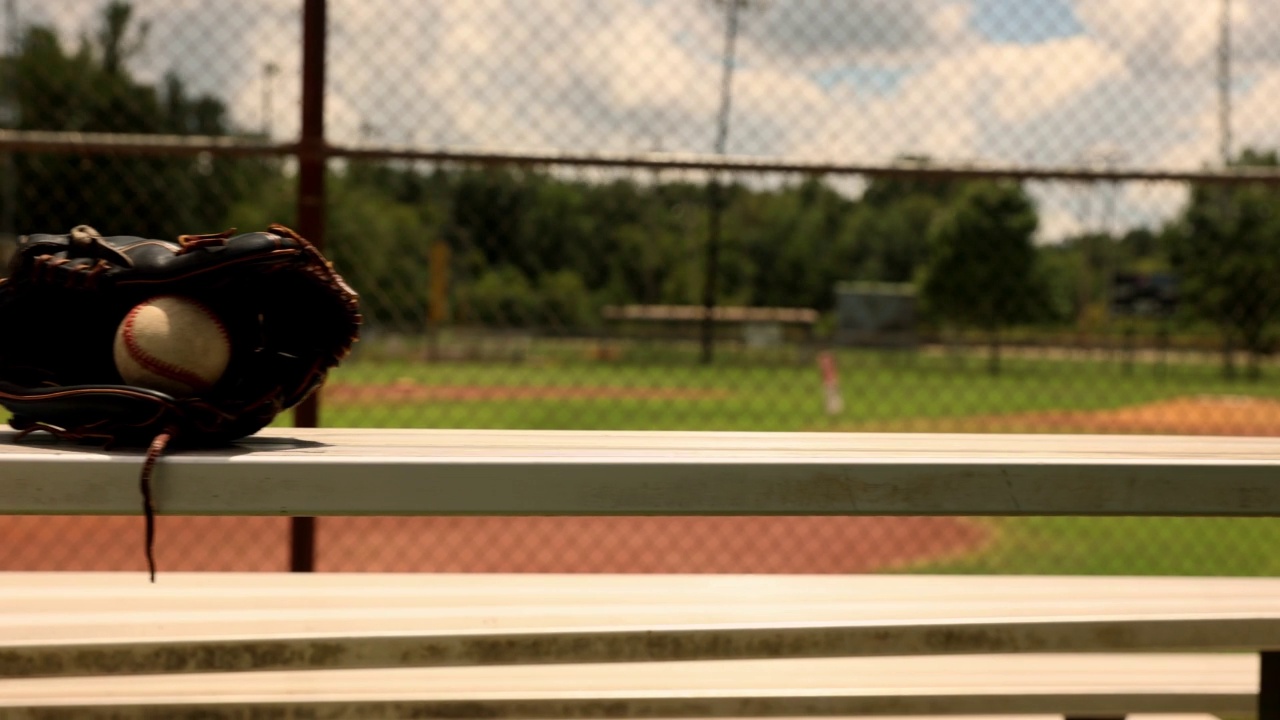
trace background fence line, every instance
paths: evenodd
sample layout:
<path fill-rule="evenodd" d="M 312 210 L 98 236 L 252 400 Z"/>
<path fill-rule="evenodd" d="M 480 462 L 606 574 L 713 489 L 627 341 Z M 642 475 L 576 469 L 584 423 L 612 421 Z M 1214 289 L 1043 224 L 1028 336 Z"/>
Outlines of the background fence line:
<path fill-rule="evenodd" d="M 1040 166 L 987 163 L 939 163 L 906 159 L 885 164 L 861 164 L 747 156 L 702 155 L 690 153 L 641 153 L 520 151 L 511 149 L 424 149 L 411 147 L 325 143 L 313 149 L 296 142 L 267 142 L 245 137 L 10 130 L 0 128 L 0 152 L 29 152 L 137 156 L 193 156 L 203 154 L 230 157 L 314 156 L 326 159 L 401 160 L 478 165 L 507 165 L 523 167 L 557 166 L 649 170 L 683 170 L 812 175 L 840 175 L 932 179 L 983 179 L 996 178 L 1093 182 L 1131 181 L 1218 184 L 1280 184 L 1280 170 L 1264 167 L 1209 168 L 1189 170 L 1132 167 Z"/>

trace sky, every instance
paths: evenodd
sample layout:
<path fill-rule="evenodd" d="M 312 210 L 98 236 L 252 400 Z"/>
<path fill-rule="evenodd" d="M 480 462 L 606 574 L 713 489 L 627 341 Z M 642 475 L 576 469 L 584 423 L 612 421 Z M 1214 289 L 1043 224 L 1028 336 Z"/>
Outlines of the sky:
<path fill-rule="evenodd" d="M 1112 163 L 1152 168 L 1191 169 L 1220 164 L 1219 96 L 1216 82 L 1221 0 L 749 0 L 739 15 L 727 149 L 728 154 L 851 163 L 885 162 L 904 154 L 929 156 L 940 162 L 990 162 L 1047 165 Z M 326 130 L 335 142 L 405 144 L 430 148 L 633 152 L 656 151 L 710 153 L 714 146 L 725 37 L 725 0 L 331 0 Z M 149 42 L 133 66 L 151 78 L 175 68 L 194 88 L 227 98 L 237 123 L 287 138 L 298 132 L 299 0 L 134 0 L 140 15 L 150 21 Z M 1232 0 L 1232 132 L 1235 148 L 1280 146 L 1280 123 L 1273 122 L 1280 74 L 1280 0 Z M 1041 204 L 1041 239 L 1050 242 L 1080 230 L 1154 223 L 1176 211 L 1186 189 L 1174 184 L 1084 188 L 1060 183 L 1034 187 Z M 20 16 L 57 24 L 71 37 L 87 28 L 100 3 L 94 0 L 15 0 Z"/>

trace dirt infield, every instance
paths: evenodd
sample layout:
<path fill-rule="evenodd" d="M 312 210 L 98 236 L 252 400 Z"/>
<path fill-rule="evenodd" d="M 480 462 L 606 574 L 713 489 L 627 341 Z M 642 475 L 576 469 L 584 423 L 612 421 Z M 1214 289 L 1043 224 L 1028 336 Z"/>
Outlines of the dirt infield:
<path fill-rule="evenodd" d="M 953 518 L 848 518 L 814 517 L 614 518 L 480 517 L 476 518 L 321 518 L 317 520 L 317 569 L 323 571 L 437 572 L 664 573 L 853 573 L 895 568 L 926 560 L 935 560 L 976 549 L 988 540 L 989 531 L 983 525 Z M 144 571 L 142 519 L 130 517 L 0 517 L 0 570 Z M 160 517 L 157 532 L 157 560 L 161 571 L 282 571 L 288 568 L 288 521 L 280 518 Z"/>
<path fill-rule="evenodd" d="M 851 430 L 922 432 L 1084 433 L 1265 436 L 1280 436 L 1280 401 L 1246 396 L 1194 396 L 1108 410 L 1086 411 L 1055 411 L 1002 415 L 947 418 L 918 418 L 862 424 L 847 428 Z"/>

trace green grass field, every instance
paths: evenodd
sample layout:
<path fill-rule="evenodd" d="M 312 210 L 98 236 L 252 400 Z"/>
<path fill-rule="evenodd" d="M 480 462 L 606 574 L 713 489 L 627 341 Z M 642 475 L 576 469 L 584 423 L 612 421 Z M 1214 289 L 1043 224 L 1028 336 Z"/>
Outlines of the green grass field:
<path fill-rule="evenodd" d="M 990 549 L 961 560 L 914 566 L 908 571 L 959 573 L 1112 575 L 1280 576 L 1280 519 L 1264 518 L 1101 518 L 1035 517 L 1019 518 L 981 519 L 993 527 L 997 536 Z"/>
<path fill-rule="evenodd" d="M 1215 364 L 1172 364 L 1160 372 L 1154 366 L 1140 366 L 1127 374 L 1117 362 L 1008 359 L 1000 376 L 990 376 L 979 358 L 957 364 L 948 358 L 850 352 L 839 354 L 844 411 L 837 419 L 825 416 L 817 367 L 792 363 L 769 366 L 613 363 L 549 359 L 519 364 L 353 362 L 339 368 L 331 377 L 332 383 L 365 385 L 403 381 L 429 386 L 504 387 L 581 390 L 595 388 L 680 390 L 715 395 L 685 399 L 624 397 L 498 398 L 484 401 L 436 399 L 332 403 L 326 406 L 325 424 L 352 427 L 461 427 L 465 428 L 739 430 L 782 431 L 841 429 L 910 418 L 958 418 L 1049 410 L 1088 410 L 1120 407 L 1191 395 L 1243 395 L 1280 398 L 1280 379 L 1265 377 L 1258 382 L 1224 380 Z"/>
<path fill-rule="evenodd" d="M 845 412 L 836 419 L 824 415 L 819 373 L 808 364 L 745 365 L 729 361 L 708 367 L 693 363 L 590 362 L 570 357 L 546 357 L 523 363 L 467 363 L 351 362 L 333 374 L 334 384 L 371 386 L 395 382 L 438 387 L 531 388 L 587 394 L 592 389 L 659 390 L 712 394 L 688 399 L 624 397 L 517 398 L 396 400 L 325 401 L 323 421 L 332 426 L 548 429 L 622 429 L 782 431 L 866 429 L 908 418 L 957 418 L 1051 410 L 1089 410 L 1122 407 L 1193 395 L 1280 397 L 1280 379 L 1266 376 L 1260 381 L 1224 380 L 1215 362 L 1138 366 L 1128 373 L 1118 361 L 1009 358 L 1000 377 L 987 374 L 981 357 L 963 359 L 845 351 L 839 357 Z M 995 528 L 995 542 L 979 555 L 911 571 L 1086 574 L 1280 575 L 1280 519 L 1015 518 L 982 520 Z"/>

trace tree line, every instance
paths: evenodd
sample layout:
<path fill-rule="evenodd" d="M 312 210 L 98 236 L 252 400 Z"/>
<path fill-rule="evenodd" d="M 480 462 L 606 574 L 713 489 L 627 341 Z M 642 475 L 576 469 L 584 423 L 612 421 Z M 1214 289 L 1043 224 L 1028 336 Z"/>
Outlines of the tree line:
<path fill-rule="evenodd" d="M 1182 211 L 1161 226 L 1119 233 L 1083 233 L 1052 245 L 1037 245 L 1038 209 L 1024 185 L 1012 180 L 965 180 L 902 176 L 870 178 L 859 195 L 841 192 L 821 176 L 771 184 L 746 176 L 721 187 L 722 234 L 716 301 L 726 305 L 807 307 L 830 313 L 837 283 L 852 280 L 915 283 L 926 319 L 938 325 L 979 330 L 990 338 L 995 368 L 1001 333 L 1016 325 L 1071 326 L 1106 313 L 1108 272 L 1123 269 L 1176 271 L 1182 282 L 1184 320 L 1214 324 L 1226 345 L 1247 352 L 1251 375 L 1272 348 L 1280 295 L 1280 207 L 1275 187 L 1265 184 L 1196 186 Z M 430 295 L 432 244 L 449 248 L 449 317 L 452 322 L 579 332 L 597 328 L 604 304 L 701 304 L 709 201 L 708 184 L 637 172 L 605 179 L 523 167 L 419 167 L 393 162 L 349 162 L 330 167 L 326 233 L 328 254 L 362 295 L 371 324 L 409 333 L 425 327 Z M 294 218 L 296 181 L 282 161 L 220 157 L 174 158 L 15 153 L 10 166 L 17 197 L 9 214 L 18 232 L 62 232 L 83 222 L 109 233 L 166 237 L 233 227 L 255 229 Z M 147 41 L 147 29 L 125 2 L 106 5 L 95 29 L 71 43 L 41 25 L 24 27 L 16 51 L 0 64 L 0 99 L 10 107 L 11 126 L 19 129 L 252 136 L 251 129 L 233 127 L 222 99 L 190 93 L 182 79 L 171 73 L 155 84 L 140 81 L 128 63 Z M 1277 165 L 1276 153 L 1245 151 L 1239 165 Z"/>

